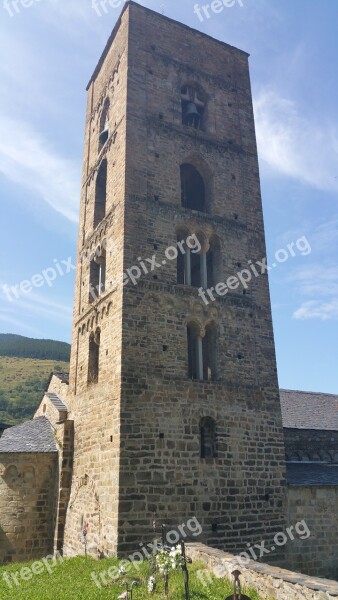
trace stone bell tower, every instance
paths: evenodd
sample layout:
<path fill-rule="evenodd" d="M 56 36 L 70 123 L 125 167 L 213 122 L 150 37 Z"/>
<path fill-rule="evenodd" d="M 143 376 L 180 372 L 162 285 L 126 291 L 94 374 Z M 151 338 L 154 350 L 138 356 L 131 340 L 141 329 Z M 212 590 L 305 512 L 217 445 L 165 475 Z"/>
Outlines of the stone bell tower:
<path fill-rule="evenodd" d="M 249 284 L 236 283 L 234 276 L 266 256 L 256 143 L 247 54 L 133 2 L 127 1 L 89 83 L 84 155 L 70 382 L 69 409 L 75 425 L 73 484 L 65 525 L 64 550 L 68 553 L 81 551 L 81 524 L 89 522 L 88 539 L 95 540 L 98 552 L 109 555 L 137 551 L 139 543 L 150 539 L 152 517 L 174 526 L 196 516 L 202 526 L 204 542 L 233 551 L 246 550 L 246 544 L 265 539 L 284 528 L 285 510 L 284 455 L 282 425 L 267 274 L 253 275 Z"/>

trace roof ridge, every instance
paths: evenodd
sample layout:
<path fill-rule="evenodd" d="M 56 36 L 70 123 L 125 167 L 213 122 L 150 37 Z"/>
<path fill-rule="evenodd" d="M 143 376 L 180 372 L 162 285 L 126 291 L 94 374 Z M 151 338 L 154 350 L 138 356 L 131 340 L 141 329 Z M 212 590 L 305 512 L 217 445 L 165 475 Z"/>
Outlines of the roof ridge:
<path fill-rule="evenodd" d="M 338 392 L 335 394 L 328 392 L 318 392 L 310 391 L 296 390 L 292 389 L 280 388 L 279 392 L 284 392 L 297 393 L 313 395 L 320 396 L 318 395 L 325 396 L 329 396 L 338 397 Z"/>

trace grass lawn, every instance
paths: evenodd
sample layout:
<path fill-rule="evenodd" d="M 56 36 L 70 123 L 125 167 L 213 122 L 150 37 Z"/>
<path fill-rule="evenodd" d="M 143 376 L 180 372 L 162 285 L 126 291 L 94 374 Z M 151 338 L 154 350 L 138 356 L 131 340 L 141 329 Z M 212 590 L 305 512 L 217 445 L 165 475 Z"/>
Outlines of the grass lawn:
<path fill-rule="evenodd" d="M 64 559 L 57 561 L 55 567 L 53 561 L 47 563 L 52 571 L 48 573 L 45 565 L 39 562 L 41 573 L 37 568 L 33 569 L 40 574 L 33 574 L 31 569 L 33 562 L 0 567 L 0 599 L 5 600 L 86 600 L 107 599 L 116 600 L 120 594 L 126 590 L 126 586 L 122 585 L 123 579 L 131 582 L 134 578 L 140 582 L 133 592 L 133 600 L 143 600 L 147 599 L 160 600 L 165 599 L 164 592 L 163 579 L 158 575 L 157 591 L 153 594 L 148 593 L 147 582 L 150 572 L 150 565 L 146 562 L 142 564 L 138 563 L 138 570 L 132 565 L 127 574 L 123 576 L 116 582 L 109 584 L 109 578 L 106 573 L 109 568 L 120 564 L 117 559 L 107 559 L 96 561 L 90 558 L 78 557 L 70 559 Z M 191 600 L 223 600 L 234 591 L 231 583 L 212 577 L 208 579 L 208 573 L 202 564 L 193 563 L 189 565 Z M 169 585 L 169 600 L 185 600 L 183 576 L 180 569 L 170 574 Z M 92 574 L 96 575 L 97 579 L 102 582 L 100 578 L 101 573 L 106 574 L 108 585 L 99 589 L 92 578 Z M 253 600 L 261 600 L 255 591 L 251 590 L 245 592 Z M 206 586 L 199 580 L 195 573 L 201 573 L 205 576 Z M 17 575 L 18 587 L 13 580 L 13 574 Z M 8 578 L 12 588 L 7 585 L 4 575 Z"/>

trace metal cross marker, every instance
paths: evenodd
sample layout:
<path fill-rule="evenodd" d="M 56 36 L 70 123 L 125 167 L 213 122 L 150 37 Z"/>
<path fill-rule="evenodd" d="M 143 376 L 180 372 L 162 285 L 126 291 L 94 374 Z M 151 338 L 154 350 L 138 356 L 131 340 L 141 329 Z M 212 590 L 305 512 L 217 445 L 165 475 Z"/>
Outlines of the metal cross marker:
<path fill-rule="evenodd" d="M 230 596 L 229 596 L 224 600 L 251 600 L 249 597 L 241 593 L 241 586 L 239 578 L 240 574 L 241 576 L 241 571 L 235 570 L 232 574 L 234 578 L 234 594 Z"/>
<path fill-rule="evenodd" d="M 165 4 L 161 4 L 160 6 L 162 15 L 165 15 Z"/>
<path fill-rule="evenodd" d="M 127 590 L 124 592 L 119 596 L 118 595 L 118 600 L 133 600 L 133 588 L 137 585 L 137 581 L 131 581 L 133 582 L 129 585 L 127 582 Z"/>
<path fill-rule="evenodd" d="M 185 544 L 183 540 L 181 542 L 181 553 L 183 558 L 182 573 L 183 571 L 185 590 L 185 600 L 190 600 L 189 578 L 189 574 L 188 570 L 187 565 L 188 560 L 186 556 Z"/>

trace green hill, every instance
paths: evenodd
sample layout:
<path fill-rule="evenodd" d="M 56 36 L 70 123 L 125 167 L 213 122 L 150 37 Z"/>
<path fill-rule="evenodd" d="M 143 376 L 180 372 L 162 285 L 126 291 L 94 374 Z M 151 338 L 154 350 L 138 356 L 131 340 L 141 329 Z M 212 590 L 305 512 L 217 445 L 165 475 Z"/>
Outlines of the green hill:
<path fill-rule="evenodd" d="M 17 424 L 32 417 L 41 400 L 43 393 L 46 389 L 51 372 L 56 371 L 69 371 L 70 344 L 51 340 L 38 340 L 10 334 L 0 334 L 0 421 L 12 425 Z"/>
<path fill-rule="evenodd" d="M 12 334 L 0 334 L 0 356 L 10 356 L 24 358 L 35 358 L 45 360 L 55 360 L 68 362 L 70 358 L 70 344 L 63 342 L 45 339 L 34 339 Z"/>

